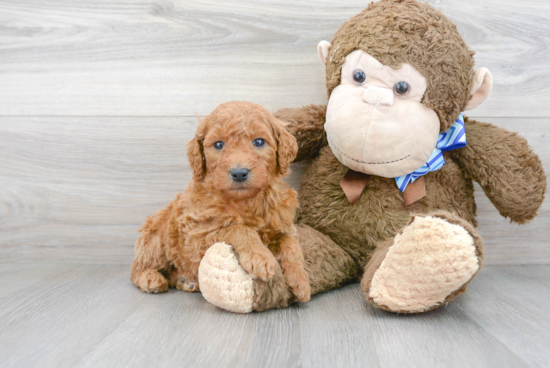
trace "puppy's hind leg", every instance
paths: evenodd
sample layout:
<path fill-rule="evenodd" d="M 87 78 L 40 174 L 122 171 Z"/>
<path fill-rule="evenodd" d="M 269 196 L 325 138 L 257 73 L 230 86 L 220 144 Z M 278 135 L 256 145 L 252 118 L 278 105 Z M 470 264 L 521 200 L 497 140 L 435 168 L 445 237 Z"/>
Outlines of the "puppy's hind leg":
<path fill-rule="evenodd" d="M 159 238 L 156 234 L 149 234 L 143 233 L 137 241 L 135 251 L 136 257 L 132 265 L 131 281 L 141 290 L 148 293 L 161 293 L 168 291 L 168 280 L 158 271 L 167 269 L 169 266 Z"/>
<path fill-rule="evenodd" d="M 184 264 L 186 265 L 181 265 L 181 272 L 178 268 L 174 267 L 168 276 L 170 287 L 174 287 L 182 291 L 189 292 L 199 292 L 198 273 L 198 269 L 199 263 L 193 263 L 189 261 Z"/>

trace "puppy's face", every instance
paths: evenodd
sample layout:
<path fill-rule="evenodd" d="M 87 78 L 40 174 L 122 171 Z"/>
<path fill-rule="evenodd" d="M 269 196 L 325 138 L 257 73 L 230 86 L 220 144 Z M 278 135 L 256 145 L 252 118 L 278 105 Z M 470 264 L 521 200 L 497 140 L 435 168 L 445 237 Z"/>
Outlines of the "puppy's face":
<path fill-rule="evenodd" d="M 210 181 L 215 188 L 226 195 L 235 199 L 245 199 L 255 195 L 271 183 L 278 176 L 286 174 L 289 165 L 296 155 L 297 147 L 295 139 L 285 130 L 284 125 L 261 106 L 247 102 L 229 102 L 221 105 L 211 114 L 201 121 L 195 139 L 189 144 L 188 155 L 196 179 Z M 192 159 L 200 157 L 201 162 Z"/>
<path fill-rule="evenodd" d="M 211 175 L 214 187 L 229 196 L 239 198 L 253 196 L 272 182 L 276 174 L 277 162 L 277 142 L 272 133 L 264 123 L 256 117 L 249 116 L 245 118 L 241 116 L 237 116 L 230 119 L 219 118 L 209 128 L 205 136 L 203 143 L 207 174 Z"/>

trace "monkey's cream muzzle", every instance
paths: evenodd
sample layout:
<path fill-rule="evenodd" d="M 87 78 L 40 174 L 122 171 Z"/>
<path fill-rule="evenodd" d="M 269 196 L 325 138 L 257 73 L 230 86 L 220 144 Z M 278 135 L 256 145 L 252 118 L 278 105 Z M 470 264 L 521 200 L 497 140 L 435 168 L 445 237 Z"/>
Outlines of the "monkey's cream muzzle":
<path fill-rule="evenodd" d="M 362 50 L 356 50 L 348 55 L 342 67 L 341 83 L 332 92 L 327 108 L 325 128 L 329 144 L 334 154 L 341 163 L 355 171 L 373 175 L 392 178 L 408 174 L 423 166 L 431 155 L 436 145 L 441 123 L 436 113 L 420 102 L 427 87 L 425 78 L 410 64 L 403 64 L 399 70 L 384 65 Z M 406 81 L 411 88 L 406 95 L 395 95 L 393 88 L 395 83 Z M 353 76 L 357 70 L 363 71 L 367 79 L 362 83 L 357 83 Z"/>

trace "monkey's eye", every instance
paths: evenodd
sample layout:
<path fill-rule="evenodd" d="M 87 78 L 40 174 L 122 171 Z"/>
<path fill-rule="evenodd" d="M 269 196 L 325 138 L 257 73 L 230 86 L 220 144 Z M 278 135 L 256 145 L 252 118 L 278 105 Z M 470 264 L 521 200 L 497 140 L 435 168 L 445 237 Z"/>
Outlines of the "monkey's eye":
<path fill-rule="evenodd" d="M 356 70 L 355 70 L 353 74 L 353 78 L 356 84 L 362 85 L 366 80 L 366 76 L 364 72 L 362 70 L 358 69 Z"/>
<path fill-rule="evenodd" d="M 410 87 L 408 83 L 404 81 L 400 81 L 395 84 L 393 88 L 394 93 L 401 96 L 405 95 L 410 91 Z"/>
<path fill-rule="evenodd" d="M 214 143 L 213 147 L 218 150 L 219 150 L 223 149 L 224 145 L 224 142 L 222 141 L 218 141 Z"/>
<path fill-rule="evenodd" d="M 260 138 L 253 140 L 253 145 L 256 147 L 263 147 L 265 144 L 265 140 Z"/>

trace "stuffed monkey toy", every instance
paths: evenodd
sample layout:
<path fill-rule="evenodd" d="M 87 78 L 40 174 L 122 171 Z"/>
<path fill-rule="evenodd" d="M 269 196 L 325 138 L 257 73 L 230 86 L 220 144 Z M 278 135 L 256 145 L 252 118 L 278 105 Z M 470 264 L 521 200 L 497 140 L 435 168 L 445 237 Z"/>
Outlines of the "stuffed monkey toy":
<path fill-rule="evenodd" d="M 474 54 L 466 45 L 452 22 L 430 5 L 413 0 L 381 0 L 345 22 L 336 33 L 331 43 L 323 41 L 318 44 L 318 54 L 326 69 L 328 105 L 279 110 L 275 116 L 288 123 L 287 129 L 297 138 L 299 149 L 296 161 L 309 161 L 299 192 L 300 207 L 296 221 L 313 295 L 353 282 L 361 282 L 366 300 L 376 307 L 392 312 L 415 313 L 432 310 L 458 297 L 481 269 L 483 261 L 483 242 L 477 231 L 473 181 L 477 181 L 501 215 L 521 225 L 534 218 L 544 198 L 546 179 L 541 162 L 523 137 L 493 125 L 468 119 L 462 113 L 479 105 L 488 97 L 492 87 L 492 76 L 486 68 L 474 69 Z M 270 282 L 254 279 L 243 271 L 238 262 L 238 255 L 228 245 L 216 244 L 208 251 L 199 268 L 199 283 L 206 299 L 222 308 L 241 313 L 285 307 L 297 301 L 285 283 L 280 270 Z"/>

